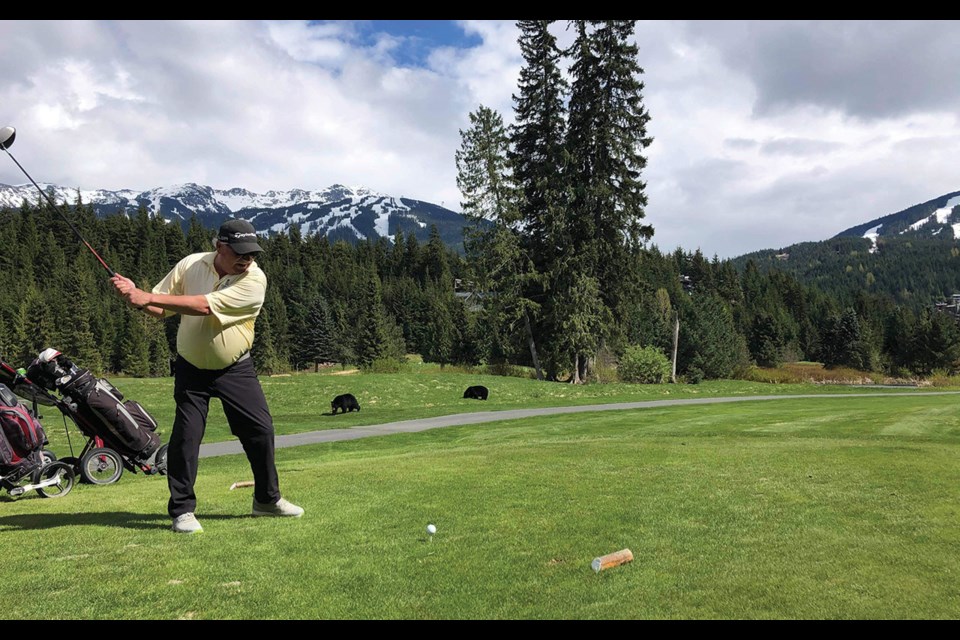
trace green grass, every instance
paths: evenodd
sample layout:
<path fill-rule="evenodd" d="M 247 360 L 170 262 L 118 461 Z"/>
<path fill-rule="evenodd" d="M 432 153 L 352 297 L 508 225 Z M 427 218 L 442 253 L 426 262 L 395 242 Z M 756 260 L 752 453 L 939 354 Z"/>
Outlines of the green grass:
<path fill-rule="evenodd" d="M 242 455 L 202 459 L 197 489 L 204 534 L 180 537 L 169 532 L 163 478 L 125 475 L 115 486 L 80 486 L 60 501 L 28 497 L 0 504 L 0 552 L 8 559 L 0 573 L 7 594 L 7 618 L 198 619 L 676 619 L 681 618 L 954 619 L 960 616 L 960 464 L 960 419 L 955 396 L 897 397 L 785 400 L 566 415 L 460 427 L 277 450 L 282 491 L 308 511 L 298 521 L 250 518 L 250 489 L 227 490 L 231 483 L 251 477 Z M 633 562 L 596 574 L 590 569 L 592 558 L 624 548 L 634 552 Z M 122 381 L 117 385 L 133 397 L 153 381 Z M 431 542 L 425 532 L 427 522 L 439 528 Z"/>
<path fill-rule="evenodd" d="M 260 378 L 273 416 L 277 434 L 285 434 L 366 425 L 468 412 L 686 398 L 823 393 L 884 392 L 865 387 L 803 383 L 781 384 L 728 380 L 708 381 L 696 385 L 680 384 L 647 385 L 619 383 L 575 385 L 509 377 L 436 371 L 436 367 L 425 366 L 423 370 L 394 374 L 350 374 L 312 373 Z M 174 418 L 173 378 L 143 379 L 114 377 L 110 379 L 128 398 L 138 400 L 155 418 L 166 441 Z M 53 450 L 59 455 L 68 455 L 62 418 L 56 408 L 46 407 L 42 412 Z M 212 400 L 204 442 L 224 441 L 232 438 L 218 400 Z M 354 393 L 362 411 L 330 416 L 330 401 L 341 393 Z M 486 386 L 491 390 L 488 401 L 464 400 L 462 396 L 465 387 L 477 384 Z"/>

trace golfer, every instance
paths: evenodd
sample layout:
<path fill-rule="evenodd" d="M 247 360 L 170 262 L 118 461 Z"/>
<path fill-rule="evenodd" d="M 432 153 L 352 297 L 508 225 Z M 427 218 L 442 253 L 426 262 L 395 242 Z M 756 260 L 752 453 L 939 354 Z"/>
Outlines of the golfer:
<path fill-rule="evenodd" d="M 174 396 L 176 403 L 176 415 L 168 450 L 167 475 L 170 494 L 168 513 L 173 518 L 172 531 L 180 533 L 199 533 L 203 529 L 195 517 L 196 499 L 194 487 L 198 469 L 199 448 L 204 434 L 210 397 L 220 398 L 232 433 L 239 438 L 251 466 L 255 483 L 252 511 L 253 516 L 302 516 L 304 510 L 281 497 L 274 457 L 274 431 L 272 419 L 249 352 L 254 340 L 254 324 L 264 301 L 267 283 L 266 276 L 253 259 L 262 251 L 252 224 L 242 219 L 231 219 L 220 227 L 213 252 L 191 254 L 184 258 L 149 292 L 138 289 L 130 279 L 118 274 L 111 279 L 119 294 L 131 305 L 155 317 L 162 318 L 179 313 L 182 317 L 178 332 Z"/>

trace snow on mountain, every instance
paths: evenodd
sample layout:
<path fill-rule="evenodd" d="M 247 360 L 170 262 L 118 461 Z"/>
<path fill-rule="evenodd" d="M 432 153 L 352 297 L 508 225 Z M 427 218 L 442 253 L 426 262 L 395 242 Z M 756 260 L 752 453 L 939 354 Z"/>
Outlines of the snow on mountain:
<path fill-rule="evenodd" d="M 105 204 L 122 204 L 137 197 L 138 193 L 131 190 L 108 191 L 104 190 L 84 190 L 72 189 L 44 183 L 37 183 L 55 202 L 61 203 L 74 204 L 79 196 L 84 203 L 99 202 Z M 29 204 L 35 204 L 41 197 L 33 184 L 28 183 L 17 185 L 8 185 L 0 184 L 0 207 L 19 208 L 25 199 Z"/>
<path fill-rule="evenodd" d="M 872 253 L 876 252 L 877 248 L 877 238 L 881 229 L 883 225 L 882 224 L 873 227 L 867 230 L 863 235 L 864 238 L 868 238 L 872 241 L 872 245 L 869 251 Z"/>
<path fill-rule="evenodd" d="M 285 192 L 275 191 L 259 194 L 240 188 L 217 190 L 207 186 L 189 183 L 156 188 L 141 192 L 126 189 L 117 191 L 97 190 L 79 190 L 42 183 L 38 183 L 50 197 L 60 204 L 75 204 L 78 193 L 83 203 L 94 205 L 104 205 L 115 204 L 136 209 L 141 204 L 154 211 L 160 209 L 160 203 L 164 198 L 194 203 L 197 210 L 210 212 L 226 210 L 232 213 L 248 208 L 274 208 L 289 207 L 306 202 L 325 203 L 343 199 L 347 197 L 378 196 L 383 195 L 361 186 L 349 187 L 337 184 L 318 191 L 295 189 Z M 24 199 L 31 203 L 39 198 L 36 187 L 29 183 L 18 185 L 0 185 L 0 207 L 18 208 Z"/>
<path fill-rule="evenodd" d="M 286 192 L 269 191 L 265 194 L 257 194 L 240 188 L 236 188 L 224 191 L 213 191 L 216 198 L 232 212 L 253 208 L 282 208 L 294 206 L 303 203 L 314 203 L 314 207 L 321 206 L 319 204 L 338 200 L 351 196 L 362 196 L 376 193 L 364 187 L 346 187 L 342 185 L 334 185 L 319 191 L 311 191 L 296 189 Z"/>
<path fill-rule="evenodd" d="M 80 191 L 79 198 L 100 217 L 121 213 L 131 217 L 143 206 L 148 213 L 179 224 L 186 229 L 194 217 L 206 228 L 216 228 L 229 217 L 241 217 L 250 221 L 261 235 L 289 232 L 295 226 L 303 237 L 313 233 L 323 234 L 332 240 L 342 239 L 351 242 L 382 237 L 392 240 L 398 229 L 417 236 L 419 240 L 428 240 L 431 226 L 436 226 L 445 243 L 458 248 L 462 246 L 462 231 L 465 221 L 460 214 L 426 202 L 395 197 L 360 186 L 350 187 L 338 183 L 321 190 L 270 191 L 260 194 L 239 187 L 221 190 L 193 183 L 184 183 L 138 192 L 131 190 L 108 191 L 104 190 Z M 24 200 L 35 205 L 40 195 L 32 184 L 11 186 L 0 184 L 0 208 L 18 209 Z M 78 190 L 52 185 L 40 185 L 56 203 L 70 207 L 77 202 Z"/>
<path fill-rule="evenodd" d="M 855 236 L 871 239 L 875 248 L 879 239 L 904 235 L 915 236 L 946 236 L 945 229 L 949 228 L 951 238 L 960 239 L 960 209 L 954 212 L 960 205 L 960 191 L 955 191 L 891 214 L 876 218 L 842 231 L 834 237 Z"/>
<path fill-rule="evenodd" d="M 948 220 L 954 207 L 960 205 L 960 196 L 949 199 L 944 207 L 939 208 L 930 215 L 908 226 L 908 229 L 900 232 L 905 234 L 907 230 L 916 230 L 929 222 L 934 221 L 939 225 L 944 225 Z M 955 238 L 960 238 L 960 223 L 950 225 L 953 231 Z M 939 233 L 939 230 L 933 233 Z"/>

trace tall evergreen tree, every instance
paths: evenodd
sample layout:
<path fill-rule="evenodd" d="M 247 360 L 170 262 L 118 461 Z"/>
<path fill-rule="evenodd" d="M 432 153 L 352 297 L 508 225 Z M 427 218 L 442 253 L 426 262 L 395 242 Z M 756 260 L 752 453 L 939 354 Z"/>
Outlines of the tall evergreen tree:
<path fill-rule="evenodd" d="M 821 332 L 822 338 L 821 360 L 828 369 L 843 366 L 851 367 L 863 371 L 871 371 L 875 366 L 869 344 L 868 336 L 866 335 L 856 311 L 852 308 L 848 308 L 841 314 L 832 315 L 826 319 L 825 326 Z"/>
<path fill-rule="evenodd" d="M 509 157 L 518 194 L 517 205 L 520 224 L 515 227 L 520 235 L 520 255 L 527 257 L 519 284 L 523 299 L 529 300 L 522 318 L 530 343 L 535 334 L 549 357 L 548 377 L 554 378 L 559 358 L 576 339 L 562 333 L 567 308 L 562 306 L 564 300 L 574 295 L 572 291 L 559 289 L 563 282 L 569 287 L 574 278 L 561 272 L 560 260 L 567 262 L 565 235 L 568 222 L 570 195 L 567 170 L 568 159 L 565 144 L 565 100 L 568 87 L 559 65 L 562 54 L 550 29 L 552 20 L 521 20 L 516 24 L 520 31 L 518 42 L 524 62 L 518 82 L 518 93 L 513 95 L 515 122 L 511 129 Z"/>
<path fill-rule="evenodd" d="M 275 346 L 273 334 L 271 312 L 265 304 L 257 318 L 253 345 L 251 352 L 257 372 L 269 375 L 282 372 L 287 370 L 287 363 L 281 359 Z"/>
<path fill-rule="evenodd" d="M 565 307 L 569 310 L 563 314 L 560 334 L 563 339 L 561 343 L 567 343 L 569 352 L 573 357 L 570 382 L 577 384 L 585 382 L 588 368 L 587 356 L 597 353 L 603 331 L 603 327 L 611 322 L 609 311 L 603 304 L 596 278 L 582 273 L 575 273 L 569 286 L 563 286 L 559 305 Z"/>
<path fill-rule="evenodd" d="M 356 326 L 355 354 L 357 363 L 363 366 L 368 366 L 376 360 L 385 356 L 388 351 L 388 338 L 385 323 L 380 281 L 371 265 L 367 271 L 364 279 L 358 318 Z"/>
<path fill-rule="evenodd" d="M 95 305 L 94 300 L 95 285 L 91 262 L 88 255 L 78 253 L 74 259 L 71 267 L 72 277 L 68 282 L 67 292 L 67 315 L 62 320 L 66 325 L 64 331 L 65 344 L 60 350 L 81 366 L 98 373 L 104 370 L 103 358 L 91 326 L 91 320 L 94 316 Z"/>
<path fill-rule="evenodd" d="M 164 322 L 160 322 L 152 321 L 147 326 L 147 340 L 149 348 L 150 357 L 150 376 L 167 376 L 171 374 L 171 352 L 169 348 L 165 333 Z"/>
<path fill-rule="evenodd" d="M 190 220 L 185 240 L 187 253 L 209 252 L 215 250 L 212 243 L 215 233 L 204 228 L 195 215 L 192 215 Z"/>
<path fill-rule="evenodd" d="M 300 351 L 305 362 L 313 362 L 315 366 L 315 371 L 319 371 L 319 362 L 337 362 L 339 354 L 336 346 L 340 341 L 336 331 L 336 326 L 329 304 L 323 296 L 317 296 L 310 307 L 304 331 L 300 336 Z"/>
<path fill-rule="evenodd" d="M 447 258 L 447 249 L 440 236 L 439 230 L 436 225 L 431 225 L 429 240 L 423 251 L 423 256 L 422 265 L 425 271 L 425 275 L 432 281 L 440 283 L 446 283 L 442 286 L 447 286 L 452 285 L 452 279 L 450 267 Z"/>
<path fill-rule="evenodd" d="M 624 283 L 631 282 L 636 253 L 653 234 L 653 228 L 642 221 L 647 200 L 641 174 L 646 165 L 642 150 L 652 142 L 646 131 L 649 116 L 642 102 L 643 83 L 637 78 L 644 72 L 637 62 L 637 46 L 631 43 L 635 20 L 612 20 L 608 21 L 574 21 L 577 37 L 569 52 L 573 57 L 566 148 L 569 156 L 567 173 L 571 199 L 561 240 L 556 243 L 565 259 L 562 267 L 555 268 L 551 275 L 560 287 L 571 288 L 577 279 L 559 271 L 584 274 L 595 279 L 605 306 L 612 317 L 620 317 L 625 290 Z M 575 353 L 578 363 L 591 358 L 594 352 Z M 597 335 L 589 344 L 599 345 L 603 335 Z M 603 333 L 605 324 L 594 324 Z M 559 308 L 553 315 L 565 312 Z"/>
<path fill-rule="evenodd" d="M 678 370 L 693 378 L 701 376 L 708 378 L 729 378 L 749 363 L 749 353 L 744 336 L 737 331 L 731 315 L 723 302 L 714 294 L 708 292 L 690 298 L 680 316 L 680 332 L 678 350 Z"/>
<path fill-rule="evenodd" d="M 955 320 L 947 314 L 925 309 L 920 315 L 911 342 L 911 369 L 922 375 L 929 375 L 938 369 L 952 375 L 960 366 L 960 331 Z"/>
<path fill-rule="evenodd" d="M 617 283 L 624 281 L 623 271 L 629 263 L 627 250 L 652 237 L 654 228 L 643 222 L 647 200 L 641 174 L 647 163 L 641 152 L 653 142 L 647 134 L 647 123 L 651 120 L 642 100 L 643 83 L 638 79 L 643 72 L 637 61 L 638 47 L 631 42 L 635 20 L 612 20 L 608 21 L 575 21 L 578 36 L 571 50 L 574 59 L 571 69 L 573 80 L 570 101 L 567 147 L 571 160 L 573 194 L 572 211 L 568 217 L 582 233 L 571 234 L 574 248 L 586 255 L 586 268 L 597 276 L 608 307 L 615 309 L 619 304 Z"/>
<path fill-rule="evenodd" d="M 148 323 L 152 324 L 156 321 L 144 314 L 131 311 L 125 314 L 125 329 L 119 342 L 121 355 L 119 364 L 122 371 L 128 375 L 138 377 L 146 377 L 150 375 L 151 366 L 150 351 L 150 344 L 148 340 Z"/>
<path fill-rule="evenodd" d="M 480 106 L 477 112 L 470 114 L 471 126 L 466 132 L 461 130 L 462 144 L 455 157 L 458 171 L 457 184 L 463 196 L 461 208 L 469 223 L 464 232 L 473 293 L 485 307 L 488 330 L 498 334 L 492 342 L 500 346 L 511 341 L 507 336 L 519 330 L 524 332 L 538 378 L 542 378 L 530 316 L 535 315 L 540 306 L 525 295 L 537 274 L 528 253 L 522 247 L 516 188 L 513 184 L 508 160 L 509 140 L 501 116 L 491 109 Z M 494 358 L 501 354 L 487 354 Z"/>
<path fill-rule="evenodd" d="M 551 271 L 556 249 L 556 238 L 561 235 L 568 199 L 565 169 L 566 153 L 564 144 L 565 126 L 565 93 L 568 85 L 563 78 L 559 64 L 562 54 L 549 30 L 553 20 L 521 20 L 516 23 L 521 33 L 518 42 L 524 62 L 518 82 L 518 93 L 513 95 L 515 122 L 511 129 L 508 156 L 512 169 L 513 180 L 519 190 L 518 209 L 519 218 L 523 221 L 522 232 L 524 244 L 541 274 Z"/>
<path fill-rule="evenodd" d="M 425 292 L 427 304 L 427 321 L 425 325 L 425 335 L 423 355 L 424 359 L 430 362 L 440 363 L 441 367 L 453 361 L 457 333 L 449 305 L 452 300 L 452 288 L 430 283 Z"/>

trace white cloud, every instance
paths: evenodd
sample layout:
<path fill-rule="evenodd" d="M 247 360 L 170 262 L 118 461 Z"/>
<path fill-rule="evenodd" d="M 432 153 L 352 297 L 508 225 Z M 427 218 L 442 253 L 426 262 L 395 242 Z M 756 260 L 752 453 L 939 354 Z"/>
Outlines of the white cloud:
<path fill-rule="evenodd" d="M 458 209 L 454 156 L 469 113 L 482 103 L 512 122 L 512 97 L 521 65 L 515 21 L 462 21 L 458 24 L 476 45 L 435 47 L 420 65 L 398 62 L 404 46 L 425 46 L 423 40 L 385 32 L 364 38 L 363 23 L 342 20 L 315 24 L 299 21 L 0 21 L 0 124 L 18 127 L 16 156 L 37 180 L 86 189 L 146 189 L 189 182 L 253 190 L 321 189 L 334 183 L 362 185 L 390 195 L 411 197 Z M 636 28 L 653 144 L 647 150 L 648 220 L 655 228 L 654 243 L 667 251 L 679 246 L 729 258 L 750 251 L 829 237 L 849 227 L 959 189 L 954 159 L 960 134 L 955 108 L 960 91 L 947 72 L 958 63 L 958 22 L 714 22 L 641 21 Z M 12 162 L 0 162 L 0 183 L 26 182 Z M 560 20 L 552 28 L 563 47 L 572 43 L 574 33 Z"/>

